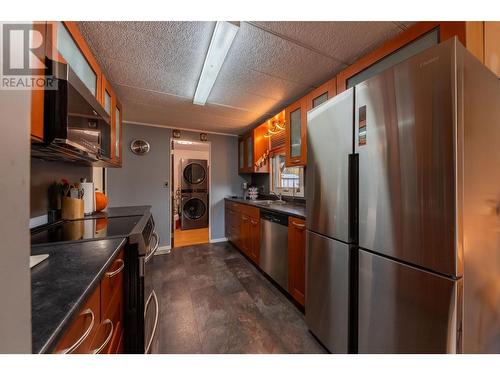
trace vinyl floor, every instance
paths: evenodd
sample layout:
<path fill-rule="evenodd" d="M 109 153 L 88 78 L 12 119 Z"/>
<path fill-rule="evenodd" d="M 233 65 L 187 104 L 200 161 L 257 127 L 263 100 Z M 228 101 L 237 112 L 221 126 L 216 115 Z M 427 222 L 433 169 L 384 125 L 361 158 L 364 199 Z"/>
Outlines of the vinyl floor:
<path fill-rule="evenodd" d="M 252 264 L 229 243 L 221 243 L 197 245 L 174 249 L 170 254 L 156 256 L 154 263 L 154 275 L 160 306 L 159 346 L 162 353 L 325 353 L 324 349 L 307 329 L 302 312 L 279 290 Z"/>

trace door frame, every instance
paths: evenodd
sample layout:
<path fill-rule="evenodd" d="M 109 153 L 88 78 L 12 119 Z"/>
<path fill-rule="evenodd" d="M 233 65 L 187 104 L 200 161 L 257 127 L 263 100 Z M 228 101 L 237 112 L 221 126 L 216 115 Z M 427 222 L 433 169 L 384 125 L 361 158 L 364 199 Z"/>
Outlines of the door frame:
<path fill-rule="evenodd" d="M 174 236 L 175 228 L 175 224 L 173 216 L 173 209 L 174 195 L 173 186 L 174 170 L 173 159 L 174 155 L 173 142 L 176 141 L 188 141 L 193 142 L 197 144 L 208 144 L 208 175 L 209 179 L 208 192 L 209 197 L 208 200 L 208 240 L 207 244 L 211 242 L 212 222 L 211 218 L 212 196 L 212 174 L 211 151 L 211 141 L 201 141 L 189 138 L 190 137 L 182 138 L 175 138 L 171 136 L 169 144 L 169 167 L 170 171 L 169 176 L 170 193 L 169 216 L 171 222 L 170 229 L 170 241 L 169 241 L 171 249 L 174 249 L 175 241 Z"/>

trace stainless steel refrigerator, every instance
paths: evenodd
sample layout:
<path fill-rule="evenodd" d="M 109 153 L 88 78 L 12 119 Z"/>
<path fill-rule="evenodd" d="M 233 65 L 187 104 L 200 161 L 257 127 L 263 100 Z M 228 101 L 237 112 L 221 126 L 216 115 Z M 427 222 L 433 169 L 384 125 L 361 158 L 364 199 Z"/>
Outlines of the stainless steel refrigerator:
<path fill-rule="evenodd" d="M 308 114 L 307 142 L 308 146 L 306 176 L 307 227 L 306 238 L 306 288 L 305 319 L 310 329 L 332 353 L 348 353 L 351 342 L 350 328 L 352 324 L 351 303 L 349 290 L 351 276 L 350 267 L 353 240 L 350 199 L 352 195 L 349 182 L 353 173 L 352 166 L 353 143 L 354 99 L 353 90 L 349 90 L 320 105 Z"/>
<path fill-rule="evenodd" d="M 332 305 L 327 289 L 336 287 L 336 294 L 348 295 L 344 298 L 351 321 L 358 322 L 347 334 L 359 353 L 500 353 L 500 148 L 497 143 L 500 138 L 500 81 L 456 40 L 452 39 L 429 49 L 359 84 L 343 95 L 354 96 L 353 111 L 335 105 L 337 97 L 308 113 L 308 133 L 312 167 L 306 183 L 306 190 L 312 190 L 308 197 L 308 217 L 307 272 L 306 319 L 311 329 L 332 352 L 337 352 L 339 337 L 344 341 L 345 332 L 331 330 L 327 335 L 311 320 L 321 311 Z M 337 120 L 321 126 L 319 113 L 328 107 L 329 114 L 320 117 L 334 119 L 354 115 L 354 123 L 344 122 L 344 128 L 354 130 L 354 153 L 359 160 L 359 177 L 354 185 L 359 190 L 357 210 L 348 223 L 357 227 L 357 250 L 346 260 L 331 262 L 325 277 L 316 275 L 314 264 L 325 262 L 324 252 L 333 253 L 328 246 L 314 239 L 335 238 L 336 220 L 327 220 L 328 225 L 318 225 L 327 217 L 342 217 L 338 204 L 331 204 L 339 197 L 337 185 L 349 186 L 349 176 L 338 176 L 327 185 L 315 176 L 327 176 L 334 170 L 347 168 L 346 155 L 337 155 L 337 147 L 347 150 L 352 143 L 332 137 L 331 128 L 341 128 Z M 322 320 L 335 323 L 338 316 L 344 316 L 346 307 L 336 302 Z M 335 285 L 331 281 L 342 268 L 352 276 Z M 326 159 L 318 162 L 319 155 Z"/>

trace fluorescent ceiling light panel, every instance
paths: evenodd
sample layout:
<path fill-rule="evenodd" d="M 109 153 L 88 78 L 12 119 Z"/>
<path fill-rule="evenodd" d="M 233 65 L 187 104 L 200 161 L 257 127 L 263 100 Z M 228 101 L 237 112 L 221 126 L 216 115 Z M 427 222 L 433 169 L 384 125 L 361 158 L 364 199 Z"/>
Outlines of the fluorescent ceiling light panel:
<path fill-rule="evenodd" d="M 193 103 L 199 105 L 205 105 L 206 102 L 225 59 L 228 52 L 232 44 L 239 27 L 238 25 L 224 21 L 217 21 L 200 77 L 193 100 Z"/>

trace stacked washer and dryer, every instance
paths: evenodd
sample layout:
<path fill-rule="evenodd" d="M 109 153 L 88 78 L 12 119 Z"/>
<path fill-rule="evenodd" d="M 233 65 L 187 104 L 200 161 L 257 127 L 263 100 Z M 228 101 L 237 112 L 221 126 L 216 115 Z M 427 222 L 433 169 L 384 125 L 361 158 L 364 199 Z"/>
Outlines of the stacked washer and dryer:
<path fill-rule="evenodd" d="M 195 159 L 182 159 L 181 164 L 181 229 L 184 230 L 208 227 L 208 207 L 209 202 L 208 183 L 208 165 L 207 160 Z"/>

